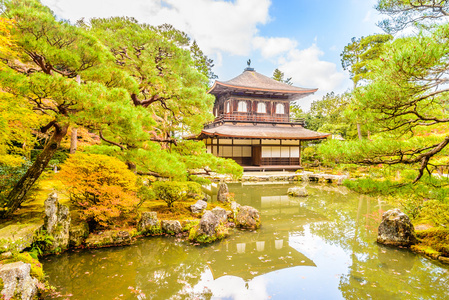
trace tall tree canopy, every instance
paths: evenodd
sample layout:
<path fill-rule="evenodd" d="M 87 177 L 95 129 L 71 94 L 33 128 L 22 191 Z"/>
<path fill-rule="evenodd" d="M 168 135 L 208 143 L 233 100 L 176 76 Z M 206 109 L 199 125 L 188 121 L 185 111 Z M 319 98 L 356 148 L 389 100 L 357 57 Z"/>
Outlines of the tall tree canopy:
<path fill-rule="evenodd" d="M 344 138 L 349 139 L 354 138 L 356 134 L 355 123 L 348 116 L 346 112 L 350 103 L 350 94 L 345 94 L 337 95 L 332 92 L 325 95 L 321 100 L 313 101 L 310 110 L 306 115 L 305 120 L 306 120 L 307 128 L 318 131 L 323 132 L 331 133 L 336 135 L 340 135 Z"/>
<path fill-rule="evenodd" d="M 392 35 L 386 34 L 375 34 L 366 37 L 362 37 L 358 39 L 352 38 L 350 43 L 346 46 L 340 56 L 343 69 L 350 71 L 350 77 L 356 87 L 359 82 L 367 77 L 369 70 L 367 66 L 370 61 L 378 58 L 382 53 L 382 48 L 383 44 L 393 39 Z"/>
<path fill-rule="evenodd" d="M 369 77 L 369 84 L 358 88 L 353 95 L 359 111 L 363 113 L 368 125 L 379 134 L 373 137 L 373 141 L 351 142 L 340 145 L 338 150 L 332 150 L 332 142 L 322 147 L 322 152 L 340 160 L 370 164 L 416 164 L 418 171 L 415 182 L 420 179 L 426 169 L 430 172 L 432 167 L 437 167 L 441 164 L 447 164 L 447 146 L 449 142 L 448 129 L 449 118 L 448 111 L 448 102 L 449 90 L 446 86 L 449 80 L 446 75 L 449 70 L 448 58 L 449 46 L 446 41 L 449 37 L 449 23 L 440 26 L 430 34 L 426 32 L 414 37 L 403 37 L 385 45 L 384 53 L 379 58 L 368 63 L 368 67 L 371 71 Z"/>
<path fill-rule="evenodd" d="M 48 135 L 48 140 L 42 152 L 5 200 L 5 206 L 10 209 L 1 212 L 5 217 L 19 206 L 28 191 L 47 165 L 67 133 L 68 127 L 72 125 L 83 127 L 98 135 L 103 140 L 103 145 L 93 146 L 88 150 L 118 157 L 134 170 L 146 173 L 150 172 L 169 177 L 185 178 L 191 165 L 222 169 L 221 164 L 233 167 L 232 162 L 215 159 L 203 152 L 197 150 L 197 160 L 203 162 L 190 165 L 178 148 L 185 144 L 181 135 L 198 133 L 203 123 L 213 119 L 209 111 L 213 103 L 212 96 L 206 94 L 211 64 L 196 45 L 194 54 L 190 53 L 188 36 L 168 25 L 155 28 L 128 18 L 94 19 L 88 24 L 81 22 L 74 26 L 64 21 L 57 21 L 52 11 L 36 0 L 11 0 L 4 3 L 4 17 L 13 20 L 15 26 L 11 28 L 11 36 L 16 45 L 17 58 L 1 52 L 0 86 L 2 90 L 19 101 L 23 101 L 39 120 L 48 122 L 39 128 L 41 132 Z M 170 152 L 171 144 L 179 144 L 177 148 Z"/>
<path fill-rule="evenodd" d="M 445 0 L 379 0 L 376 6 L 376 8 L 379 12 L 388 16 L 389 18 L 383 20 L 378 24 L 385 32 L 393 34 L 409 26 L 428 27 L 434 26 L 437 19 L 449 16 L 449 1 Z"/>

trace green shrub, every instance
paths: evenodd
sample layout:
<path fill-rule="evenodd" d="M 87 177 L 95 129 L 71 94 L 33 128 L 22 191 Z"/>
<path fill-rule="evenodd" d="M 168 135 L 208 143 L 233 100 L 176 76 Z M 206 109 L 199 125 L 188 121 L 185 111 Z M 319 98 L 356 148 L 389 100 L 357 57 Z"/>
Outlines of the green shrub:
<path fill-rule="evenodd" d="M 137 203 L 137 208 L 138 208 L 146 201 L 150 201 L 156 199 L 156 195 L 153 188 L 149 186 L 145 185 L 141 185 L 138 189 L 137 194 L 137 196 L 140 200 L 138 204 Z"/>
<path fill-rule="evenodd" d="M 211 183 L 212 182 L 208 179 L 198 176 L 194 175 L 190 175 L 188 179 L 193 182 L 195 182 L 201 185 L 207 185 Z"/>
<path fill-rule="evenodd" d="M 312 163 L 319 158 L 316 152 L 316 147 L 306 147 L 306 148 L 302 150 L 302 159 L 304 163 Z"/>
<path fill-rule="evenodd" d="M 43 255 L 48 247 L 52 245 L 54 240 L 52 236 L 48 234 L 46 230 L 39 230 L 35 232 L 33 239 L 32 250 L 31 248 L 30 254 L 32 257 L 37 259 L 37 257 Z"/>
<path fill-rule="evenodd" d="M 374 194 L 387 195 L 393 192 L 392 189 L 397 185 L 389 180 L 382 181 L 380 180 L 376 180 L 369 178 L 360 178 L 356 180 L 346 180 L 342 183 L 350 189 L 363 194 Z"/>
<path fill-rule="evenodd" d="M 189 198 L 193 198 L 197 196 L 202 194 L 201 187 L 202 186 L 195 182 L 187 182 L 165 181 L 153 182 L 153 189 L 157 199 L 165 201 L 168 207 L 173 207 L 173 203 L 176 202 L 185 200 Z"/>

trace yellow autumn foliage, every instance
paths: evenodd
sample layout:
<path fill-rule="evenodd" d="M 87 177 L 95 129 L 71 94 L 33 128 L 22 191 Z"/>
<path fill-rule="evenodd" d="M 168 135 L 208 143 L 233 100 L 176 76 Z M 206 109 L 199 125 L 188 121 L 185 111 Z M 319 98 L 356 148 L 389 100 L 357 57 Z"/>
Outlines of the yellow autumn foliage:
<path fill-rule="evenodd" d="M 70 156 L 61 167 L 61 170 L 56 177 L 64 184 L 72 203 L 82 211 L 81 217 L 92 224 L 104 227 L 114 227 L 123 225 L 131 220 L 131 215 L 139 201 L 136 195 L 137 188 L 136 183 L 137 178 L 135 174 L 129 170 L 125 164 L 116 158 L 103 155 L 78 152 Z"/>
<path fill-rule="evenodd" d="M 0 17 L 0 53 L 2 56 L 6 55 L 10 56 L 14 55 L 14 40 L 11 34 L 11 30 L 16 22 L 14 20 L 2 17 Z"/>

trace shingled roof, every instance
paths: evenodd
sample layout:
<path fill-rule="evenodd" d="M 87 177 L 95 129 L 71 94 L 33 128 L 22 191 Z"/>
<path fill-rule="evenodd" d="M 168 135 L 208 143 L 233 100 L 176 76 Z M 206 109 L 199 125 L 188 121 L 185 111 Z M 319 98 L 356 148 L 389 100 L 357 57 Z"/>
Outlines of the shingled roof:
<path fill-rule="evenodd" d="M 297 126 L 285 125 L 278 125 L 274 126 L 269 124 L 265 125 L 260 124 L 255 126 L 251 124 L 237 124 L 225 123 L 225 124 L 205 129 L 202 130 L 200 137 L 209 137 L 214 136 L 232 138 L 277 139 L 302 140 L 312 140 L 323 139 L 331 135 L 330 134 L 324 133 L 320 133 L 310 130 L 298 125 Z"/>
<path fill-rule="evenodd" d="M 297 99 L 312 94 L 318 90 L 318 89 L 303 88 L 289 85 L 285 83 L 277 81 L 259 73 L 248 67 L 242 74 L 230 80 L 222 82 L 216 81 L 208 93 L 215 94 L 228 90 L 238 90 L 260 92 L 266 92 L 284 94 L 289 95 L 293 98 Z"/>

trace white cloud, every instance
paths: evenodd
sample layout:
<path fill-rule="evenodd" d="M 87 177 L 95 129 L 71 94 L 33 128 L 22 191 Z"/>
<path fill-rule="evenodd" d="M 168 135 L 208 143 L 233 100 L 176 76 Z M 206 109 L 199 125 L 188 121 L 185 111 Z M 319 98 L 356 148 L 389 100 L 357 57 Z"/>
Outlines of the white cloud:
<path fill-rule="evenodd" d="M 287 52 L 294 49 L 298 43 L 294 40 L 288 38 L 274 37 L 267 38 L 263 37 L 255 37 L 253 40 L 253 45 L 255 49 L 260 49 L 261 53 L 264 58 L 271 58 Z"/>
<path fill-rule="evenodd" d="M 333 63 L 321 60 L 320 58 L 324 53 L 314 44 L 310 47 L 303 50 L 295 49 L 289 52 L 286 58 L 280 59 L 280 69 L 295 81 L 307 87 L 317 87 L 321 89 L 330 91 L 338 87 L 345 78 L 344 74 L 337 71 L 337 66 Z"/>
<path fill-rule="evenodd" d="M 207 269 L 201 276 L 200 281 L 192 288 L 197 292 L 205 291 L 205 288 L 212 291 L 215 299 L 255 300 L 262 299 L 268 299 L 270 298 L 267 291 L 267 287 L 268 283 L 264 276 L 255 277 L 250 282 L 246 282 L 241 278 L 234 276 L 223 276 L 214 280 L 213 275 L 210 269 Z"/>
<path fill-rule="evenodd" d="M 318 88 L 318 92 L 314 96 L 310 96 L 306 98 L 299 100 L 299 104 L 306 110 L 308 110 L 312 101 L 319 99 L 324 95 L 330 92 L 343 93 L 347 89 L 350 84 L 347 74 L 338 71 L 336 63 L 334 63 L 322 60 L 319 58 L 324 54 L 315 43 L 311 47 L 302 50 L 296 49 L 292 50 L 284 57 L 279 60 L 279 69 L 286 74 L 286 77 L 291 77 L 295 85 L 308 88 Z"/>
<path fill-rule="evenodd" d="M 186 32 L 191 38 L 195 39 L 206 54 L 215 56 L 222 51 L 235 55 L 247 55 L 251 52 L 253 38 L 257 33 L 257 26 L 269 22 L 269 8 L 271 4 L 271 0 L 236 0 L 232 2 L 211 0 L 158 0 L 154 1 L 142 0 L 130 0 L 125 3 L 121 0 L 110 0 L 106 1 L 98 0 L 43 0 L 43 3 L 53 9 L 58 16 L 73 22 L 83 17 L 87 19 L 94 17 L 125 16 L 131 16 L 142 22 L 154 25 L 166 23 L 172 24 L 176 28 Z"/>
<path fill-rule="evenodd" d="M 269 11 L 271 0 L 134 0 L 122 1 L 124 0 L 42 0 L 43 4 L 48 6 L 55 12 L 58 17 L 74 22 L 81 18 L 88 20 L 95 17 L 128 16 L 133 17 L 140 22 L 155 25 L 166 23 L 172 24 L 176 28 L 186 32 L 192 39 L 196 40 L 205 54 L 214 59 L 216 66 L 222 66 L 223 55 L 240 56 L 250 55 L 252 51 L 259 51 L 263 58 L 268 59 L 288 77 L 292 77 L 294 84 L 304 87 L 320 88 L 316 95 L 301 100 L 306 109 L 311 101 L 331 91 L 342 92 L 348 85 L 347 74 L 338 71 L 336 64 L 321 60 L 323 53 L 316 45 L 319 38 L 315 37 L 315 44 L 306 49 L 299 49 L 297 40 L 286 37 L 265 37 L 259 34 L 258 26 L 266 24 L 270 21 Z"/>

